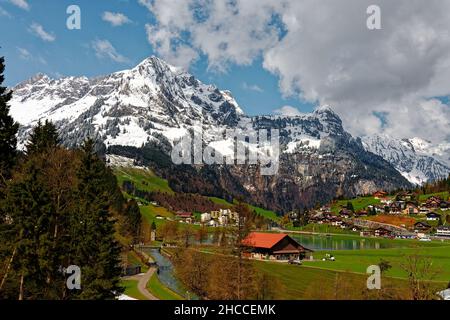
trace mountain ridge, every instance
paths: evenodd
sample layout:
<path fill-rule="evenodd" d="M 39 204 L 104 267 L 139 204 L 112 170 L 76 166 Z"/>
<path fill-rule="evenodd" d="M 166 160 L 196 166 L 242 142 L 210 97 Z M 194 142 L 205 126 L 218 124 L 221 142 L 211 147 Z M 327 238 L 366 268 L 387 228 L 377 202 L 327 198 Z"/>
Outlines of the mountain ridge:
<path fill-rule="evenodd" d="M 254 204 L 280 211 L 284 211 L 328 201 L 337 196 L 348 196 L 370 193 L 379 189 L 389 190 L 410 187 L 409 183 L 385 160 L 365 149 L 360 139 L 354 137 L 344 129 L 342 121 L 330 106 L 321 106 L 311 113 L 290 117 L 274 115 L 249 117 L 244 113 L 230 92 L 202 82 L 183 70 L 169 65 L 159 58 L 149 57 L 133 68 L 94 78 L 78 77 L 52 79 L 44 75 L 38 75 L 16 86 L 11 103 L 11 113 L 21 125 L 19 136 L 20 145 L 23 146 L 33 125 L 40 119 L 52 120 L 59 130 L 63 144 L 70 147 L 75 147 L 88 137 L 94 137 L 102 144 L 104 151 L 132 149 L 136 157 L 142 157 L 142 150 L 147 146 L 162 159 L 167 157 L 176 142 L 185 135 L 202 130 L 204 144 L 212 143 L 221 155 L 229 148 L 230 140 L 214 132 L 232 129 L 244 133 L 250 130 L 277 129 L 280 133 L 280 168 L 278 174 L 271 176 L 261 176 L 257 165 L 177 166 L 156 161 L 148 161 L 148 165 L 156 166 L 161 175 L 172 178 L 172 184 L 179 184 L 178 189 L 184 192 L 199 192 L 220 196 L 230 192 L 232 196 L 245 198 Z"/>

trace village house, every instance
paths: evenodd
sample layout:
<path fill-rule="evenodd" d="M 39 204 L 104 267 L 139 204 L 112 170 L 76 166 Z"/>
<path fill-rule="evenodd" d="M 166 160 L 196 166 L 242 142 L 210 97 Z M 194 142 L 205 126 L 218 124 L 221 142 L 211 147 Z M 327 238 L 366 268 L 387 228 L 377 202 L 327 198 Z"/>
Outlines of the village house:
<path fill-rule="evenodd" d="M 426 214 L 426 220 L 429 221 L 436 221 L 440 219 L 441 215 L 437 213 L 433 212 L 431 212 Z"/>
<path fill-rule="evenodd" d="M 426 207 L 423 206 L 419 208 L 419 214 L 424 215 L 430 212 L 430 209 Z"/>
<path fill-rule="evenodd" d="M 300 260 L 310 256 L 313 251 L 302 246 L 288 235 L 280 233 L 268 233 L 252 232 L 243 240 L 243 244 L 251 251 L 245 255 L 251 259 L 286 261 L 293 260 Z"/>
<path fill-rule="evenodd" d="M 206 224 L 207 226 L 212 227 L 219 227 L 219 223 L 215 220 L 211 219 L 213 220 L 209 220 Z"/>
<path fill-rule="evenodd" d="M 228 225 L 228 216 L 224 215 L 223 215 L 219 217 L 218 220 L 218 221 L 221 226 L 225 226 Z"/>
<path fill-rule="evenodd" d="M 401 192 L 396 195 L 396 201 L 401 201 L 405 202 L 414 200 L 416 196 L 415 195 L 414 193 L 408 192 Z"/>
<path fill-rule="evenodd" d="M 201 217 L 201 221 L 202 223 L 206 223 L 210 221 L 211 219 L 211 214 L 206 212 L 207 213 L 202 213 L 200 217 Z"/>
<path fill-rule="evenodd" d="M 396 201 L 392 203 L 387 207 L 389 207 L 388 212 L 391 214 L 401 214 L 402 212 L 402 203 L 398 201 Z"/>
<path fill-rule="evenodd" d="M 378 237 L 387 237 L 391 236 L 391 231 L 385 228 L 381 227 L 378 228 L 374 230 L 374 235 Z"/>
<path fill-rule="evenodd" d="M 209 213 L 203 213 L 201 216 L 201 222 L 204 223 L 208 223 L 213 220 L 218 223 L 211 223 L 211 225 L 215 225 L 215 224 L 224 226 L 232 224 L 237 222 L 239 218 L 239 214 L 236 212 L 232 211 L 229 209 L 221 209 L 217 211 L 212 211 Z"/>
<path fill-rule="evenodd" d="M 373 197 L 376 199 L 380 199 L 385 197 L 387 194 L 386 192 L 382 191 L 375 191 L 377 192 L 373 193 Z"/>
<path fill-rule="evenodd" d="M 176 219 L 189 224 L 193 222 L 193 214 L 190 212 L 184 212 L 178 211 L 176 214 Z"/>
<path fill-rule="evenodd" d="M 450 208 L 450 202 L 446 201 L 442 201 L 440 204 L 440 209 L 444 211 L 449 210 Z"/>
<path fill-rule="evenodd" d="M 419 212 L 420 212 L 418 207 L 415 203 L 409 202 L 408 202 L 402 212 L 403 214 L 408 215 L 419 214 Z"/>
<path fill-rule="evenodd" d="M 450 226 L 441 226 L 436 229 L 436 234 L 437 236 L 441 236 L 450 237 Z"/>
<path fill-rule="evenodd" d="M 350 210 L 346 209 L 341 209 L 339 213 L 340 217 L 345 218 L 347 219 L 352 217 L 353 215 L 353 214 Z"/>
<path fill-rule="evenodd" d="M 332 226 L 342 226 L 340 225 L 344 222 L 338 217 L 332 217 L 328 219 L 328 220 Z"/>
<path fill-rule="evenodd" d="M 376 210 L 374 211 L 378 214 L 383 213 L 387 212 L 386 211 L 384 206 L 376 205 L 370 205 L 366 208 L 370 211 Z"/>
<path fill-rule="evenodd" d="M 425 206 L 428 208 L 439 208 L 442 201 L 442 199 L 436 196 L 430 196 L 426 201 Z"/>
<path fill-rule="evenodd" d="M 218 219 L 218 218 L 221 214 L 221 212 L 219 211 L 212 211 L 210 212 L 211 218 L 212 219 Z"/>
<path fill-rule="evenodd" d="M 342 222 L 342 224 L 340 226 L 341 229 L 351 229 L 353 226 L 353 224 L 345 222 Z"/>
<path fill-rule="evenodd" d="M 421 232 L 425 232 L 431 229 L 431 226 L 427 223 L 423 221 L 419 221 L 414 224 L 414 232 L 418 233 Z"/>
<path fill-rule="evenodd" d="M 364 210 L 362 210 L 357 212 L 356 211 L 355 216 L 359 217 L 363 217 L 368 216 L 368 212 Z"/>

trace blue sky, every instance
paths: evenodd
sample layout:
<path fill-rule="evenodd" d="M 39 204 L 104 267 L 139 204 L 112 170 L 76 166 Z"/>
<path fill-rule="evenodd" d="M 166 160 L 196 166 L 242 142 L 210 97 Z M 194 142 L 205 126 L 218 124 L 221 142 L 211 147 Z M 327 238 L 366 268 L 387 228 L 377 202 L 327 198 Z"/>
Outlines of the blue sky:
<path fill-rule="evenodd" d="M 101 0 L 0 0 L 0 54 L 7 57 L 7 85 L 11 86 L 41 71 L 53 77 L 86 75 L 90 77 L 130 68 L 151 55 L 157 55 L 173 65 L 185 67 L 200 80 L 231 91 L 245 112 L 251 115 L 272 113 L 283 107 L 283 114 L 297 114 L 312 111 L 316 105 L 329 104 L 343 121 L 344 128 L 356 136 L 384 133 L 397 138 L 421 137 L 435 142 L 450 141 L 450 37 L 447 32 L 450 28 L 450 0 L 419 1 L 401 0 L 376 0 L 380 8 L 381 29 L 373 30 L 367 27 L 367 10 L 374 0 Z M 66 29 L 67 7 L 73 4 L 81 7 L 82 30 Z M 110 14 L 105 21 L 105 11 Z"/>
<path fill-rule="evenodd" d="M 85 75 L 89 77 L 113 72 L 132 67 L 148 56 L 158 54 L 147 40 L 145 24 L 155 22 L 155 17 L 136 0 L 69 0 L 0 0 L 0 29 L 2 33 L 0 40 L 0 55 L 5 56 L 7 65 L 6 76 L 6 84 L 11 87 L 39 72 L 45 73 L 52 77 Z M 229 64 L 226 71 L 219 71 L 208 68 L 208 59 L 200 53 L 198 60 L 190 66 L 190 72 L 205 83 L 213 83 L 221 89 L 229 89 L 247 114 L 268 114 L 285 105 L 293 106 L 304 112 L 313 110 L 313 104 L 302 101 L 296 96 L 287 97 L 280 92 L 277 76 L 262 68 L 262 58 L 256 57 L 250 65 Z M 66 10 L 71 3 L 81 7 L 81 30 L 67 30 L 66 25 L 67 15 Z M 93 47 L 94 41 L 109 41 L 119 55 L 119 59 L 112 59 L 108 57 L 98 57 Z M 123 13 L 130 21 L 117 27 L 102 19 L 104 12 Z M 44 39 L 31 29 L 40 25 L 48 37 Z"/>

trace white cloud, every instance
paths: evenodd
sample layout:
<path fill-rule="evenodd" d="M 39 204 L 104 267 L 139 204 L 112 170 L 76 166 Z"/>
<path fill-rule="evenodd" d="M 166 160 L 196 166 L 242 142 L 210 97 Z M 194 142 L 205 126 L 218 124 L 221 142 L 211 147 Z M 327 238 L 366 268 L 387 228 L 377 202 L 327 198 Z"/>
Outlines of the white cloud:
<path fill-rule="evenodd" d="M 296 108 L 291 106 L 284 106 L 280 108 L 275 110 L 274 109 L 274 114 L 285 116 L 299 116 L 303 114 Z"/>
<path fill-rule="evenodd" d="M 11 15 L 11 14 L 3 8 L 0 6 L 0 16 L 9 17 L 10 19 Z"/>
<path fill-rule="evenodd" d="M 29 60 L 32 56 L 31 54 L 27 49 L 23 48 L 17 47 L 17 51 L 19 52 L 19 57 L 24 60 Z"/>
<path fill-rule="evenodd" d="M 56 40 L 56 37 L 52 34 L 47 32 L 43 27 L 43 26 L 37 23 L 32 23 L 29 30 L 35 35 L 42 39 L 43 41 L 52 42 Z"/>
<path fill-rule="evenodd" d="M 243 82 L 242 87 L 245 90 L 249 91 L 253 91 L 261 93 L 263 92 L 263 89 L 258 86 L 259 85 L 253 84 L 248 84 L 245 82 Z"/>
<path fill-rule="evenodd" d="M 30 11 L 30 6 L 26 0 L 10 0 L 11 3 L 20 8 L 28 11 L 29 9 Z"/>
<path fill-rule="evenodd" d="M 96 40 L 92 42 L 92 48 L 93 48 L 95 52 L 97 57 L 101 59 L 106 58 L 108 58 L 118 63 L 129 63 L 129 59 L 122 55 L 117 52 L 117 51 L 111 43 L 107 40 Z"/>
<path fill-rule="evenodd" d="M 141 0 L 137 1 L 140 2 L 138 3 L 144 6 L 150 11 L 152 10 L 152 5 L 151 0 Z"/>
<path fill-rule="evenodd" d="M 47 61 L 42 56 L 38 55 L 37 56 L 30 53 L 27 49 L 20 47 L 16 47 L 19 56 L 22 60 L 29 61 L 37 62 L 44 65 L 47 65 Z"/>
<path fill-rule="evenodd" d="M 174 38 L 173 31 L 166 29 L 160 29 L 149 24 L 145 24 L 147 36 L 149 42 L 158 53 L 166 60 L 170 63 L 176 66 L 182 67 L 186 69 L 195 61 L 198 59 L 198 53 L 193 49 L 187 45 L 182 43 L 178 41 L 175 44 L 172 38 Z"/>
<path fill-rule="evenodd" d="M 116 13 L 107 11 L 103 13 L 102 18 L 104 21 L 108 22 L 113 26 L 121 26 L 128 23 L 131 23 L 131 20 L 125 15 L 121 13 Z"/>
<path fill-rule="evenodd" d="M 449 108 L 432 97 L 450 95 L 450 20 L 448 16 L 450 1 L 438 0 L 378 0 L 376 4 L 381 7 L 382 29 L 373 31 L 366 28 L 367 8 L 373 0 L 282 0 L 278 1 L 264 0 L 140 0 L 152 13 L 156 22 L 146 25 L 149 41 L 159 55 L 173 63 L 187 67 L 201 55 L 207 57 L 209 67 L 221 71 L 226 71 L 229 64 L 248 65 L 262 58 L 263 67 L 279 77 L 279 88 L 285 96 L 293 95 L 308 102 L 332 105 L 342 118 L 347 129 L 354 134 L 359 135 L 384 131 L 397 137 L 407 137 L 418 136 L 437 141 L 450 139 Z M 384 113 L 385 122 L 381 121 L 374 113 Z"/>

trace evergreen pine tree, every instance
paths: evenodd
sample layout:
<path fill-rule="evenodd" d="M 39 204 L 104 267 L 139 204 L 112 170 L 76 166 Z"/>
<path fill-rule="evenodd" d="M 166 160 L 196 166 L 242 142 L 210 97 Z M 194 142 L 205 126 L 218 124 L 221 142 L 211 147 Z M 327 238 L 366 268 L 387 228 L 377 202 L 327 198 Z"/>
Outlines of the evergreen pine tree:
<path fill-rule="evenodd" d="M 347 204 L 346 209 L 351 211 L 354 212 L 354 207 L 352 202 L 350 201 L 348 201 Z"/>
<path fill-rule="evenodd" d="M 17 140 L 18 125 L 9 114 L 10 108 L 8 104 L 12 96 L 12 92 L 7 90 L 7 88 L 2 85 L 4 81 L 4 75 L 3 75 L 5 67 L 4 62 L 4 58 L 0 56 L 0 173 L 3 181 L 0 181 L 0 185 L 4 184 L 5 180 L 9 179 L 12 167 L 14 165 L 17 154 L 16 150 Z"/>
<path fill-rule="evenodd" d="M 48 299 L 57 298 L 56 294 L 51 291 L 46 280 L 49 276 L 58 273 L 52 267 L 50 255 L 51 249 L 51 233 L 49 221 L 54 208 L 43 171 L 43 164 L 46 160 L 42 157 L 33 157 L 23 164 L 19 170 L 19 174 L 9 183 L 6 201 L 6 206 L 12 218 L 12 227 L 15 233 L 14 249 L 15 257 L 13 264 L 16 276 L 20 278 L 16 298 L 23 299 Z"/>
<path fill-rule="evenodd" d="M 72 264 L 78 265 L 81 269 L 81 292 L 70 292 L 75 298 L 86 299 L 112 299 L 123 290 L 119 285 L 121 271 L 120 264 L 120 248 L 114 237 L 115 230 L 111 210 L 111 204 L 114 200 L 116 189 L 111 186 L 111 174 L 109 170 L 94 152 L 94 144 L 92 140 L 87 140 L 82 148 L 80 158 L 80 166 L 77 173 L 78 183 L 76 195 L 78 204 L 78 210 L 73 216 L 71 240 L 75 249 L 71 258 Z"/>
<path fill-rule="evenodd" d="M 136 243 L 138 241 L 139 237 L 141 222 L 141 216 L 140 209 L 137 203 L 134 199 L 133 199 L 128 202 L 125 212 L 125 216 L 126 220 L 125 222 L 127 229 L 127 230 L 132 237 L 133 237 L 133 241 Z"/>
<path fill-rule="evenodd" d="M 51 121 L 45 120 L 44 125 L 39 119 L 37 126 L 33 130 L 31 134 L 28 142 L 26 146 L 27 154 L 30 155 L 34 153 L 48 151 L 58 146 L 60 142 L 57 130 L 55 126 Z"/>

